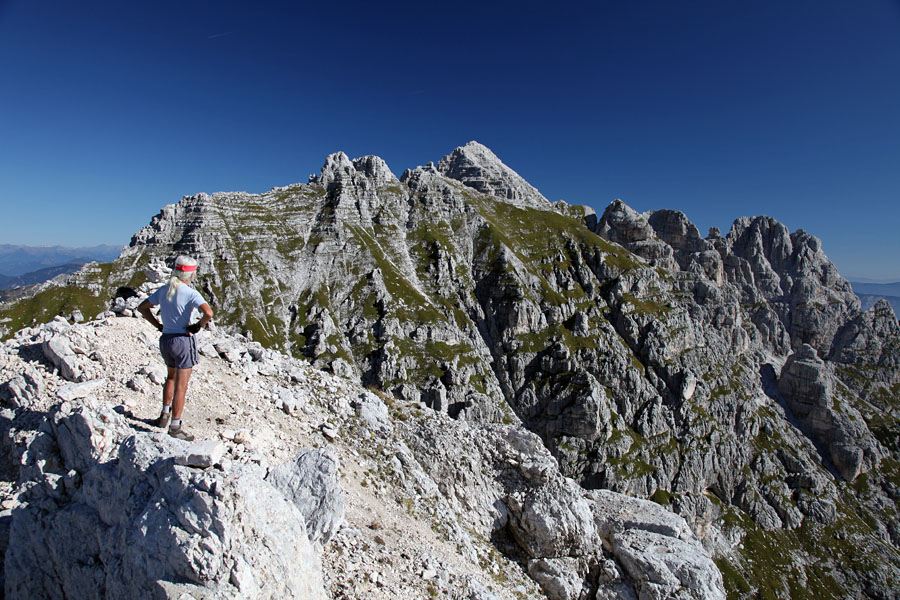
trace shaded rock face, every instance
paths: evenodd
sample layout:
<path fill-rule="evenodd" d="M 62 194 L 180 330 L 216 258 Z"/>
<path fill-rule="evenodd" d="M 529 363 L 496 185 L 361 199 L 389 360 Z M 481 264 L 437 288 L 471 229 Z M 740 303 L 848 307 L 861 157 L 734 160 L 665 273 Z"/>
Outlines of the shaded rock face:
<path fill-rule="evenodd" d="M 845 402 L 838 402 L 835 393 L 836 382 L 833 372 L 808 344 L 804 344 L 800 349 L 789 357 L 782 370 L 777 388 L 795 415 L 801 418 L 815 441 L 825 447 L 838 473 L 847 481 L 853 481 L 861 472 L 873 469 L 886 454 L 867 427 L 864 420 L 857 410 Z"/>
<path fill-rule="evenodd" d="M 825 255 L 818 240 L 802 231 L 791 233 L 771 217 L 739 218 L 725 237 L 713 232 L 704 239 L 683 213 L 666 209 L 641 215 L 618 200 L 597 219 L 590 211 L 546 202 L 485 148 L 469 143 L 434 165 L 409 170 L 397 180 L 379 158 L 332 155 L 311 182 L 274 189 L 265 194 L 199 194 L 167 207 L 136 235 L 115 266 L 108 284 L 123 285 L 158 260 L 186 251 L 201 260 L 198 286 L 215 307 L 220 325 L 250 333 L 261 344 L 304 356 L 321 366 L 460 419 L 482 422 L 520 422 L 537 434 L 559 461 L 561 471 L 585 487 L 649 497 L 662 492 L 709 544 L 738 563 L 752 550 L 737 550 L 733 536 L 759 530 L 757 545 L 787 543 L 784 531 L 804 526 L 823 528 L 849 523 L 865 511 L 881 524 L 870 539 L 892 539 L 887 523 L 896 518 L 900 420 L 897 331 L 884 307 L 862 314 L 858 300 Z M 793 415 L 813 391 L 793 384 L 794 367 L 781 368 L 786 359 L 806 343 L 827 363 L 823 381 L 832 381 L 832 403 L 853 410 Z M 728 584 L 734 586 L 802 585 L 816 574 L 785 568 L 773 576 Z M 864 574 L 838 564 L 845 589 L 886 589 L 879 576 Z M 807 565 L 822 561 L 822 547 L 791 548 Z M 846 479 L 866 473 L 864 493 L 834 479 L 832 465 Z M 856 549 L 868 543 L 864 535 L 845 544 Z M 857 505 L 837 501 L 846 492 L 855 496 Z M 739 525 L 720 527 L 723 514 Z M 563 568 L 546 564 L 542 574 Z"/>

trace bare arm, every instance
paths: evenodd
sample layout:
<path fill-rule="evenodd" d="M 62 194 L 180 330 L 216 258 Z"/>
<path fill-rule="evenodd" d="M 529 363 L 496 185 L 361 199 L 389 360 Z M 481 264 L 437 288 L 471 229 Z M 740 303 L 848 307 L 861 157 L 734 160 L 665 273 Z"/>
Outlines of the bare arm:
<path fill-rule="evenodd" d="M 162 324 L 152 313 L 151 309 L 154 305 L 149 302 L 150 301 L 146 299 L 136 308 L 146 320 L 152 324 L 155 328 L 161 332 L 164 329 Z"/>
<path fill-rule="evenodd" d="M 207 302 L 198 307 L 202 314 L 201 319 L 196 323 L 187 327 L 187 330 L 192 333 L 197 333 L 213 318 L 213 311 Z"/>

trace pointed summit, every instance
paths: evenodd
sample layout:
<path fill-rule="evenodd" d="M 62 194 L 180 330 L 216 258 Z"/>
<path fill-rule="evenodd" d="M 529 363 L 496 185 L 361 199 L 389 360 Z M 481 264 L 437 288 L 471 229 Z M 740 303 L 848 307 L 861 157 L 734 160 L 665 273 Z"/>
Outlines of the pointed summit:
<path fill-rule="evenodd" d="M 547 199 L 516 172 L 504 164 L 490 149 L 475 141 L 471 141 L 464 146 L 457 148 L 438 162 L 437 170 L 445 176 L 456 180 L 482 193 L 489 194 L 518 206 L 549 210 L 551 206 Z"/>

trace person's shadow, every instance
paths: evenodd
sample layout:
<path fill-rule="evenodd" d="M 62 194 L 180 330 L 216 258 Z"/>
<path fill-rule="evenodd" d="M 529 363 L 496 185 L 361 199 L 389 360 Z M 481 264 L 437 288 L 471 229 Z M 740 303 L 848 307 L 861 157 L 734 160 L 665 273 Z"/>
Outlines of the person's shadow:
<path fill-rule="evenodd" d="M 131 425 L 135 430 L 147 433 L 155 433 L 161 431 L 163 431 L 155 425 L 157 418 L 142 418 L 137 416 L 130 410 L 121 405 L 114 407 L 113 410 L 124 417 Z"/>

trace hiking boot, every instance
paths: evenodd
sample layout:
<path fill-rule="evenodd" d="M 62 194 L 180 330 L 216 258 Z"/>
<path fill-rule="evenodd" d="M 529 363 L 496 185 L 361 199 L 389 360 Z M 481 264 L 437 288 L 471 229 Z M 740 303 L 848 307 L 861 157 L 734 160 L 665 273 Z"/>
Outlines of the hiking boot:
<path fill-rule="evenodd" d="M 179 426 L 177 427 L 170 427 L 168 431 L 169 436 L 178 439 L 186 441 L 193 441 L 194 439 L 193 435 L 184 430 L 183 426 Z"/>
<path fill-rule="evenodd" d="M 155 420 L 154 425 L 160 428 L 165 428 L 169 425 L 171 418 L 171 411 L 165 411 Z"/>

